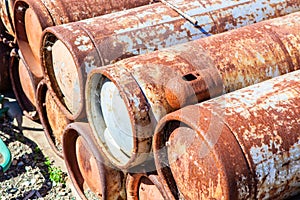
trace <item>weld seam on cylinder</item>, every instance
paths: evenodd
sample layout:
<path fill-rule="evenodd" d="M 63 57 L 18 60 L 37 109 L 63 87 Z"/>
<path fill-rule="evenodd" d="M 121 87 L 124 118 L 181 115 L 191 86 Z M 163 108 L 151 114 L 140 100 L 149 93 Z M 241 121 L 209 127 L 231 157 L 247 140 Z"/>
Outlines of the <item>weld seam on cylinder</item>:
<path fill-rule="evenodd" d="M 284 53 L 286 59 L 289 65 L 289 71 L 291 71 L 295 70 L 295 65 L 294 67 L 293 62 L 290 54 L 282 41 L 278 35 L 275 31 L 272 31 L 268 29 L 266 31 L 275 42 L 275 43 L 279 44 L 281 48 Z"/>
<path fill-rule="evenodd" d="M 215 97 L 220 95 L 224 93 L 224 85 L 221 73 L 212 57 L 209 56 L 204 48 L 195 43 L 190 43 L 187 45 L 181 44 L 187 48 L 191 50 L 189 51 L 181 51 L 175 48 L 173 48 L 163 49 L 162 52 L 170 52 L 175 54 L 176 55 L 178 54 L 180 58 L 194 68 L 196 72 L 200 73 L 201 78 L 203 78 L 207 88 L 210 92 L 210 97 Z M 198 61 L 199 60 L 194 59 L 194 55 L 195 55 L 199 54 L 205 56 L 206 62 L 204 66 L 203 63 Z M 204 70 L 208 70 L 209 73 L 212 77 L 203 76 L 201 73 L 204 73 Z M 214 85 L 210 84 L 206 84 L 206 83 L 210 83 L 212 80 L 215 84 Z M 197 52 L 193 52 L 193 48 L 194 49 L 197 49 Z M 193 72 L 193 70 L 191 70 L 189 74 Z M 215 92 L 211 94 L 211 91 Z M 192 51 L 193 53 L 191 54 Z"/>

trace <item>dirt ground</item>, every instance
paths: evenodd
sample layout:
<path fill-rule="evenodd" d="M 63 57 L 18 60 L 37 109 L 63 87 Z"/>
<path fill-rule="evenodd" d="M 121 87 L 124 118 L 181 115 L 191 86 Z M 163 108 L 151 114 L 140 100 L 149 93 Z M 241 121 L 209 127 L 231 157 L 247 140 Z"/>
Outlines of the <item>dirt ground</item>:
<path fill-rule="evenodd" d="M 0 174 L 0 200 L 13 199 L 61 199 L 79 199 L 67 175 L 67 171 L 64 161 L 53 152 L 44 134 L 42 125 L 36 122 L 30 120 L 23 115 L 12 93 L 3 94 L 7 100 L 5 106 L 5 107 L 9 107 L 8 116 L 0 121 L 0 137 L 9 148 L 12 154 L 12 163 L 8 171 L 3 175 Z M 66 184 L 63 185 L 54 183 L 49 179 L 48 168 L 45 164 L 46 159 L 52 160 L 52 166 L 62 170 L 66 178 Z"/>

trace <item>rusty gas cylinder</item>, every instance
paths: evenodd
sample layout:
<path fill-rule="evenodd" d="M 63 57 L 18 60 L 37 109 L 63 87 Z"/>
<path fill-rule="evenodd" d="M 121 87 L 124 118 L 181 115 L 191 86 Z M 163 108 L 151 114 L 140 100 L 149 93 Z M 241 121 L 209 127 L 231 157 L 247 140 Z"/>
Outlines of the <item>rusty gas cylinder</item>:
<path fill-rule="evenodd" d="M 37 120 L 39 119 L 38 114 L 36 110 L 36 95 L 35 97 L 36 88 L 38 84 L 41 79 L 34 76 L 31 72 L 26 64 L 23 60 L 21 53 L 20 55 L 20 59 L 17 57 L 12 57 L 12 58 L 10 66 L 10 76 L 13 90 L 17 100 L 25 116 L 32 120 Z"/>
<path fill-rule="evenodd" d="M 122 60 L 112 65 L 97 68 L 91 71 L 88 77 L 86 85 L 86 101 L 87 117 L 97 141 L 104 150 L 105 154 L 110 158 L 112 163 L 121 168 L 127 169 L 143 162 L 151 150 L 151 141 L 155 126 L 160 119 L 167 114 L 181 107 L 199 102 L 226 93 L 299 69 L 300 45 L 300 34 L 299 30 L 300 24 L 300 11 L 280 18 L 269 20 L 235 30 L 190 42 L 144 55 Z"/>
<path fill-rule="evenodd" d="M 41 78 L 43 74 L 41 69 L 40 56 L 40 43 L 43 30 L 48 27 L 81 20 L 129 8 L 145 5 L 149 3 L 149 0 L 136 0 L 116 1 L 106 0 L 108 1 L 98 0 L 81 1 L 69 0 L 61 0 L 57 1 L 47 0 L 16 0 L 14 8 L 14 18 L 15 32 L 19 47 L 24 57 L 25 61 L 34 75 Z"/>
<path fill-rule="evenodd" d="M 125 174 L 117 169 L 111 168 L 109 163 L 107 163 L 100 153 L 99 148 L 92 136 L 88 123 L 76 122 L 67 126 L 63 135 L 63 153 L 65 162 L 67 167 L 68 173 L 75 188 L 79 195 L 83 199 L 106 199 L 110 200 L 119 199 L 126 199 L 125 186 Z"/>
<path fill-rule="evenodd" d="M 299 10 L 300 6 L 300 2 L 296 0 L 291 0 L 287 2 L 277 1 L 273 1 L 271 5 L 268 0 L 264 1 L 243 1 L 223 0 L 224 1 L 215 0 L 211 1 L 186 0 L 182 1 L 176 1 L 176 6 L 184 12 L 197 20 L 197 25 L 191 23 L 172 9 L 164 4 L 160 3 L 137 8 L 77 22 L 49 28 L 44 31 L 42 43 L 42 59 L 46 77 L 49 81 L 55 97 L 64 111 L 72 120 L 85 117 L 84 102 L 85 98 L 84 93 L 84 86 L 87 74 L 94 68 L 113 63 L 125 58 L 153 51 L 158 49 L 208 36 L 211 34 L 223 32 L 232 29 Z"/>
<path fill-rule="evenodd" d="M 157 200 L 161 200 L 168 199 L 172 195 L 171 191 L 168 190 L 167 186 L 163 187 L 159 177 L 156 172 L 152 172 L 148 173 L 135 173 L 129 174 L 127 175 L 126 186 L 127 200 L 150 200 L 154 199 Z"/>
<path fill-rule="evenodd" d="M 156 165 L 163 183 L 169 185 L 172 175 L 176 184 L 185 199 L 213 198 L 218 199 L 285 199 L 300 193 L 299 183 L 300 179 L 299 172 L 300 159 L 300 70 L 266 81 L 222 96 L 199 104 L 188 106 L 165 116 L 158 124 L 155 132 L 153 145 Z"/>
<path fill-rule="evenodd" d="M 63 113 L 62 113 L 48 90 L 48 89 L 47 85 L 44 80 L 42 80 L 38 85 L 37 87 L 36 96 L 37 99 L 36 106 L 40 121 L 44 129 L 44 132 L 49 143 L 54 152 L 60 157 L 62 158 L 63 157 L 62 150 L 62 139 L 64 130 L 68 124 L 72 122 L 73 121 L 68 120 Z"/>
<path fill-rule="evenodd" d="M 12 36 L 16 35 L 15 34 L 13 18 L 13 7 L 16 0 L 1 0 L 0 5 L 0 17 L 3 24 L 5 26 L 6 32 Z"/>

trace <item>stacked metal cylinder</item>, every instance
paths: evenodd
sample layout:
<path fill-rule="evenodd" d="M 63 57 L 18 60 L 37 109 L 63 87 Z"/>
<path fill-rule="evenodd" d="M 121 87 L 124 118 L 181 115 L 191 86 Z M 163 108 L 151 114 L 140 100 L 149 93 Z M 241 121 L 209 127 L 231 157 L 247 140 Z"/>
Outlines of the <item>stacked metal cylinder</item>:
<path fill-rule="evenodd" d="M 110 1 L 96 0 L 79 1 L 69 0 L 3 0 L 0 7 L 1 21 L 1 57 L 0 90 L 9 89 L 10 81 L 16 97 L 26 116 L 41 123 L 51 147 L 65 162 L 74 187 L 82 199 L 282 199 L 291 197 L 300 193 L 300 106 L 299 102 L 300 80 L 300 19 L 300 0 L 256 0 L 252 1 L 234 0 L 211 1 L 193 0 L 162 0 L 157 2 L 148 0 Z"/>

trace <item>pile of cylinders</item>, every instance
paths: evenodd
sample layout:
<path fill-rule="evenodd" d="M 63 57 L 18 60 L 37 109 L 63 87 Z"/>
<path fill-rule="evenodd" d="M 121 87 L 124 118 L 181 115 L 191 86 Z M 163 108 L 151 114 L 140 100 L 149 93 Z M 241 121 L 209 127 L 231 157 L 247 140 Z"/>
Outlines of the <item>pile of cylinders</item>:
<path fill-rule="evenodd" d="M 217 33 L 249 24 L 276 16 L 282 15 L 282 12 L 287 13 L 298 10 L 298 3 L 294 2 L 290 2 L 293 6 L 275 1 L 271 8 L 267 5 L 256 1 L 252 2 L 242 3 L 230 1 L 216 1 L 210 4 L 214 5 L 200 4 L 198 1 L 188 0 L 180 2 L 176 5 L 187 13 L 192 13 L 195 18 L 200 18 L 198 25 L 200 27 L 196 27 L 181 17 L 174 11 L 162 3 L 158 3 L 84 20 L 59 26 L 53 26 L 45 29 L 42 38 L 41 66 L 44 74 L 44 78 L 51 89 L 50 90 L 54 100 L 65 117 L 72 121 L 83 121 L 86 119 L 85 92 L 85 84 L 87 75 L 92 69 L 118 61 L 128 57 L 149 52 L 166 47 L 207 36 L 198 28 L 201 27 L 213 33 Z M 245 8 L 252 6 L 265 12 L 258 14 L 256 10 L 249 10 Z M 200 21 L 203 16 L 211 16 L 213 19 L 205 21 Z M 289 9 L 283 10 L 278 8 L 286 5 Z M 41 119 L 42 123 L 51 120 L 52 119 Z M 232 19 L 225 23 L 220 23 L 228 19 Z M 207 11 L 206 6 L 213 7 Z M 100 28 L 97 24 L 101 24 Z"/>
<path fill-rule="evenodd" d="M 158 3 L 107 15 L 60 26 L 50 27 L 44 31 L 41 57 L 43 70 L 46 78 L 50 84 L 55 98 L 66 115 L 73 120 L 86 117 L 84 104 L 85 98 L 84 91 L 87 74 L 94 68 L 113 63 L 128 57 L 146 53 L 167 47 L 208 36 L 201 31 L 203 29 L 210 33 L 215 34 L 280 15 L 281 12 L 289 12 L 290 9 L 299 11 L 300 3 L 295 3 L 286 10 L 282 9 L 277 10 L 277 7 L 284 5 L 281 1 L 275 1 L 273 7 L 258 1 L 253 1 L 245 3 L 229 0 L 218 1 L 216 0 L 209 3 L 203 3 L 196 0 L 183 0 L 176 2 L 177 7 L 186 13 L 190 13 L 195 19 L 199 18 L 197 26 L 192 24 L 170 8 L 162 3 Z M 248 7 L 255 7 L 249 11 Z"/>
<path fill-rule="evenodd" d="M 231 31 L 154 52 L 120 61 L 116 64 L 94 69 L 90 72 L 86 86 L 86 101 L 87 117 L 96 139 L 103 149 L 106 156 L 110 158 L 111 162 L 120 168 L 126 169 L 140 164 L 146 160 L 152 148 L 151 141 L 157 122 L 165 115 L 179 108 L 230 92 L 295 70 L 299 69 L 300 45 L 300 34 L 299 30 L 300 24 L 300 12 L 283 17 L 262 22 Z M 129 116 L 118 114 L 121 110 Z"/>
<path fill-rule="evenodd" d="M 300 109 L 299 105 L 300 69 L 300 0 L 213 0 L 209 1 L 195 0 L 128 0 L 124 1 L 100 0 L 77 1 L 71 0 L 1 0 L 0 5 L 0 57 L 0 91 L 12 89 L 25 116 L 42 124 L 44 132 L 53 151 L 63 159 L 75 189 L 82 199 L 277 199 L 288 198 L 300 193 L 300 158 Z"/>

